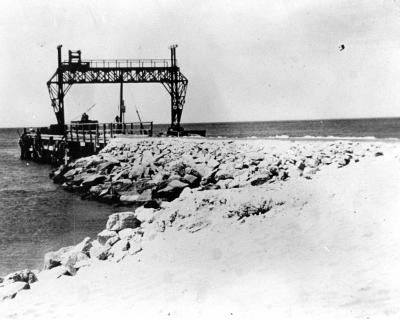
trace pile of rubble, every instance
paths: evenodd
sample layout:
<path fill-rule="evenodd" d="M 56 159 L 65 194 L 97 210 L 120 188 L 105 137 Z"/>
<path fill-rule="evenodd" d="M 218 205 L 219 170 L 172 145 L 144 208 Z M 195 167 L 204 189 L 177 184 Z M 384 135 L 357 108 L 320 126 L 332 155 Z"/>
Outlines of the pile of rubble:
<path fill-rule="evenodd" d="M 357 162 L 362 158 L 369 155 L 382 155 L 372 143 L 371 148 L 363 149 L 355 142 L 317 142 L 314 146 L 311 142 L 308 149 L 302 144 L 292 143 L 291 147 L 283 152 L 275 152 L 245 141 L 207 140 L 147 139 L 128 142 L 116 140 L 96 155 L 79 159 L 59 168 L 50 175 L 55 182 L 61 184 L 66 190 L 80 193 L 83 198 L 94 199 L 105 202 L 142 205 L 149 207 L 157 208 L 161 201 L 170 201 L 178 197 L 185 187 L 198 190 L 227 189 L 254 186 L 285 180 L 291 176 L 299 174 L 310 179 L 321 167 L 333 164 L 339 167 L 346 166 L 352 161 Z"/>
<path fill-rule="evenodd" d="M 136 209 L 132 211 L 115 213 L 109 217 L 105 230 L 101 231 L 93 241 L 88 237 L 78 244 L 47 253 L 44 260 L 44 271 L 51 271 L 53 277 L 57 278 L 65 275 L 74 276 L 81 268 L 91 265 L 93 261 L 104 260 L 118 262 L 128 255 L 135 255 L 142 251 L 144 244 L 169 228 L 183 229 L 191 234 L 213 224 L 213 220 L 228 219 L 243 223 L 250 217 L 272 215 L 274 211 L 281 210 L 286 201 L 281 195 L 272 193 L 276 185 L 263 186 L 264 184 L 285 180 L 295 175 L 309 179 L 324 166 L 342 167 L 366 157 L 382 156 L 379 145 L 350 142 L 320 142 L 305 144 L 290 143 L 289 148 L 278 150 L 267 150 L 262 146 L 248 142 L 215 140 L 198 141 L 194 140 L 150 139 L 132 142 L 115 141 L 97 155 L 79 159 L 65 166 L 58 168 L 52 175 L 55 182 L 62 184 L 68 190 L 80 192 L 84 197 L 111 202 L 134 204 Z M 31 284 L 41 278 L 37 271 L 23 270 L 8 275 L 0 280 L 0 300 L 14 298 L 19 291 L 29 289 Z"/>

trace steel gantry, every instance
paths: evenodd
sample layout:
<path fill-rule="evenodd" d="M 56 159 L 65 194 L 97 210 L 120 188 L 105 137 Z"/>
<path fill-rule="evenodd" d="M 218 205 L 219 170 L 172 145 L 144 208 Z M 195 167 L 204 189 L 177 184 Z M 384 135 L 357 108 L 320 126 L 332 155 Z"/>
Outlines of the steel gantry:
<path fill-rule="evenodd" d="M 69 51 L 69 56 L 67 61 L 62 61 L 61 45 L 57 46 L 58 54 L 58 69 L 47 83 L 51 101 L 57 120 L 59 126 L 64 130 L 65 126 L 64 103 L 64 98 L 67 93 L 73 84 L 90 84 L 117 83 L 122 85 L 124 83 L 161 83 L 166 89 L 170 95 L 171 99 L 171 125 L 170 130 L 179 131 L 183 130 L 180 123 L 188 82 L 187 78 L 181 73 L 176 61 L 176 49 L 177 45 L 170 46 L 171 55 L 170 59 L 146 59 L 124 60 L 81 60 L 81 51 Z"/>

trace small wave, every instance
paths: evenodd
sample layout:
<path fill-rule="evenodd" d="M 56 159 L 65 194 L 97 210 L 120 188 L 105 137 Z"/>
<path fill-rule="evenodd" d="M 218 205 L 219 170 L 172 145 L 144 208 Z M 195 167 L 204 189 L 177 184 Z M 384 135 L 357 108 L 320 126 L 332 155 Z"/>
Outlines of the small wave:
<path fill-rule="evenodd" d="M 11 195 L 16 196 L 37 195 L 48 192 L 53 192 L 57 190 L 57 186 L 52 187 L 54 186 L 34 187 L 36 186 L 28 187 L 28 186 L 23 188 L 17 189 L 19 188 L 0 188 L 0 197 L 5 196 L 9 196 Z"/>
<path fill-rule="evenodd" d="M 268 136 L 264 138 L 267 139 L 282 139 L 286 140 L 287 139 L 308 140 L 351 140 L 364 141 L 362 140 L 369 141 L 373 141 L 377 140 L 382 141 L 400 141 L 400 139 L 398 138 L 390 137 L 378 138 L 374 136 L 320 136 L 313 136 L 311 135 L 299 136 L 277 135 L 273 136 Z"/>
<path fill-rule="evenodd" d="M 374 140 L 378 139 L 374 136 L 316 136 L 306 135 L 298 138 L 313 139 L 326 139 L 333 140 L 331 139 L 338 140 Z"/>

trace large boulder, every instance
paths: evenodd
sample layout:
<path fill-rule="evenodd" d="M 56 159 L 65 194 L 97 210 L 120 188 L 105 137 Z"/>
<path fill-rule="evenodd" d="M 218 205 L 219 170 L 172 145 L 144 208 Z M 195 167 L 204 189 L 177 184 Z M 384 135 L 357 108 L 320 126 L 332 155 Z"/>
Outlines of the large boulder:
<path fill-rule="evenodd" d="M 116 174 L 115 173 L 113 177 L 112 178 L 112 182 L 119 181 L 117 180 L 122 179 L 127 177 L 129 173 L 129 171 L 125 169 L 123 169 L 121 170 Z"/>
<path fill-rule="evenodd" d="M 175 187 L 168 185 L 168 186 L 159 190 L 155 193 L 155 197 L 168 201 L 171 201 L 179 196 L 182 191 L 184 187 Z"/>
<path fill-rule="evenodd" d="M 212 170 L 213 169 L 217 168 L 220 164 L 216 159 L 212 158 L 210 158 L 207 162 L 208 168 L 209 166 Z"/>
<path fill-rule="evenodd" d="M 259 162 L 265 159 L 265 154 L 264 154 L 261 152 L 248 152 L 250 153 L 246 153 L 246 158 L 254 162 L 254 161 Z"/>
<path fill-rule="evenodd" d="M 119 238 L 122 240 L 128 240 L 132 238 L 135 234 L 136 229 L 130 228 L 126 228 L 118 232 Z"/>
<path fill-rule="evenodd" d="M 199 185 L 201 178 L 201 177 L 190 174 L 186 174 L 183 178 L 184 181 L 188 183 L 190 187 L 197 187 Z"/>
<path fill-rule="evenodd" d="M 140 195 L 136 193 L 132 193 L 130 194 L 125 194 L 120 196 L 120 202 L 124 203 L 125 204 L 133 204 L 137 202 L 139 198 Z"/>
<path fill-rule="evenodd" d="M 110 247 L 114 245 L 114 244 L 120 240 L 118 233 L 117 235 L 107 240 L 108 241 L 104 244 L 107 246 L 111 246 Z"/>
<path fill-rule="evenodd" d="M 63 175 L 67 172 L 68 168 L 67 166 L 61 165 L 57 170 L 52 173 L 52 177 L 53 181 L 57 184 L 60 184 L 64 182 L 65 180 L 65 176 Z"/>
<path fill-rule="evenodd" d="M 89 259 L 90 252 L 91 246 L 92 248 L 92 243 L 89 237 L 86 237 L 83 241 L 78 244 L 62 254 L 61 255 L 61 262 L 60 260 L 61 265 L 65 267 L 66 271 L 71 275 L 74 275 L 79 267 L 83 263 L 81 262 Z"/>
<path fill-rule="evenodd" d="M 108 253 L 110 257 L 111 257 L 118 261 L 124 257 L 129 249 L 130 243 L 129 245 L 129 240 L 125 239 L 126 240 L 120 240 L 114 244 L 111 248 Z"/>
<path fill-rule="evenodd" d="M 153 219 L 155 218 L 154 216 L 155 210 L 152 208 L 151 208 L 140 207 L 135 210 L 135 214 L 138 219 L 142 222 L 146 222 L 150 223 L 155 220 Z"/>
<path fill-rule="evenodd" d="M 168 187 L 169 186 L 173 188 L 180 188 L 182 189 L 188 186 L 188 184 L 177 179 L 175 179 L 171 181 L 168 183 Z"/>
<path fill-rule="evenodd" d="M 233 171 L 231 170 L 223 169 L 216 172 L 215 176 L 215 180 L 217 181 L 222 180 L 233 179 Z"/>
<path fill-rule="evenodd" d="M 103 245 L 98 242 L 96 240 L 92 242 L 92 247 L 90 250 L 90 257 L 91 259 L 106 260 L 108 255 L 108 253 L 111 247 L 112 246 L 107 244 Z"/>
<path fill-rule="evenodd" d="M 267 182 L 271 179 L 270 175 L 266 174 L 263 175 L 261 174 L 255 176 L 250 179 L 250 183 L 252 186 L 256 186 L 261 185 Z"/>
<path fill-rule="evenodd" d="M 101 231 L 103 232 L 98 233 L 97 238 L 97 242 L 98 240 L 99 244 L 104 245 L 106 244 L 108 240 L 116 236 L 118 236 L 118 233 L 114 231 L 106 230 Z"/>
<path fill-rule="evenodd" d="M 82 263 L 80 262 L 85 261 L 89 259 L 89 256 L 83 252 L 77 251 L 72 250 L 71 252 L 68 252 L 63 255 L 61 262 L 62 266 L 64 266 L 67 272 L 71 275 L 75 275 L 79 267 L 77 265 Z M 89 252 L 90 254 L 90 249 Z"/>
<path fill-rule="evenodd" d="M 170 162 L 166 167 L 166 169 L 170 171 L 172 173 L 174 173 L 180 176 L 184 176 L 185 174 L 185 170 L 186 166 L 182 160 L 178 159 Z"/>
<path fill-rule="evenodd" d="M 223 179 L 219 180 L 216 184 L 216 186 L 218 186 L 222 189 L 230 188 L 229 187 L 231 183 L 232 183 L 233 179 Z"/>
<path fill-rule="evenodd" d="M 84 179 L 83 180 L 81 184 L 84 186 L 88 186 L 88 187 L 96 185 L 101 184 L 105 181 L 107 177 L 104 175 L 95 174 L 90 176 L 89 176 Z"/>
<path fill-rule="evenodd" d="M 136 179 L 141 178 L 145 170 L 145 166 L 140 165 L 136 165 L 131 168 L 131 169 L 128 176 L 131 179 Z"/>
<path fill-rule="evenodd" d="M 150 189 L 146 189 L 140 194 L 139 194 L 135 192 L 130 192 L 129 194 L 125 194 L 121 195 L 120 200 L 122 203 L 127 204 L 143 204 L 151 200 L 152 200 L 152 190 Z"/>
<path fill-rule="evenodd" d="M 35 282 L 39 280 L 38 279 L 36 275 L 32 270 L 27 269 L 19 271 L 15 272 L 14 272 L 7 275 L 4 279 L 4 283 L 21 282 L 29 283 L 30 284 Z"/>
<path fill-rule="evenodd" d="M 58 250 L 59 251 L 54 251 L 46 253 L 44 259 L 44 269 L 51 269 L 53 268 L 61 265 L 62 256 L 66 253 L 70 251 L 75 247 L 73 246 L 67 246 L 69 247 L 64 247 Z"/>
<path fill-rule="evenodd" d="M 142 165 L 146 166 L 152 162 L 154 161 L 154 157 L 152 152 L 150 150 L 146 150 L 142 152 L 142 157 L 141 161 Z"/>
<path fill-rule="evenodd" d="M 135 213 L 133 212 L 122 212 L 118 213 L 115 213 L 109 216 L 109 218 L 106 225 L 107 230 L 111 231 L 115 231 L 117 232 L 125 228 L 135 228 L 139 227 L 141 223 L 136 217 Z"/>
<path fill-rule="evenodd" d="M 89 258 L 90 249 L 92 246 L 89 236 L 81 242 L 75 246 L 64 247 L 59 250 L 54 252 L 50 252 L 45 255 L 44 264 L 44 269 L 51 269 L 60 265 L 64 266 L 66 270 L 69 274 L 74 275 L 77 269 L 76 264 L 80 262 Z"/>
<path fill-rule="evenodd" d="M 129 179 L 121 179 L 114 181 L 112 185 L 114 189 L 118 191 L 118 192 L 122 191 L 126 191 L 129 190 L 132 185 L 132 181 Z"/>
<path fill-rule="evenodd" d="M 72 251 L 77 252 L 81 252 L 87 255 L 89 254 L 89 251 L 92 245 L 90 237 L 86 237 L 84 240 L 75 246 L 73 247 Z"/>
<path fill-rule="evenodd" d="M 98 196 L 102 191 L 105 188 L 101 185 L 98 185 L 90 187 L 89 192 L 90 194 L 94 196 Z"/>
<path fill-rule="evenodd" d="M 114 166 L 120 165 L 119 161 L 115 160 L 111 161 L 107 161 L 102 163 L 97 166 L 96 171 L 98 173 L 100 173 L 105 172 L 103 173 L 108 173 L 112 170 Z"/>
<path fill-rule="evenodd" d="M 64 178 L 65 180 L 69 180 L 71 179 L 76 175 L 83 169 L 81 168 L 74 168 L 69 170 L 64 174 Z"/>

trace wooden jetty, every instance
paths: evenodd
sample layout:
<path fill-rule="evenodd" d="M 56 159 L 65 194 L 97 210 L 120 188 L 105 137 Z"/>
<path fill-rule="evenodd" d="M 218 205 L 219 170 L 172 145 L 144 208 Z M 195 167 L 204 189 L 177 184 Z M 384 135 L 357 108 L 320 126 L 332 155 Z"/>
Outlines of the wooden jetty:
<path fill-rule="evenodd" d="M 62 134 L 53 133 L 50 128 L 32 128 L 28 130 L 25 128 L 19 142 L 21 150 L 21 159 L 44 163 L 59 164 L 65 163 L 73 159 L 90 155 L 95 154 L 105 146 L 112 138 L 124 136 L 129 137 L 148 137 L 153 135 L 153 122 L 111 123 L 77 123 L 79 122 L 66 125 L 66 131 Z"/>

